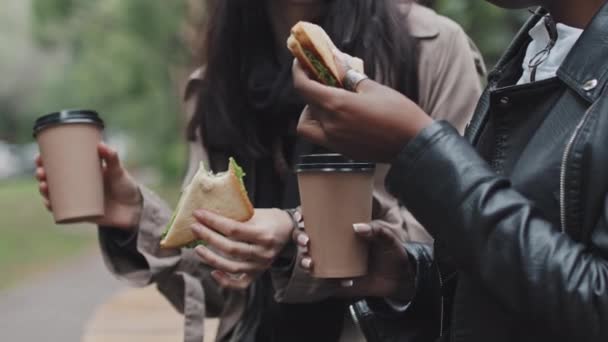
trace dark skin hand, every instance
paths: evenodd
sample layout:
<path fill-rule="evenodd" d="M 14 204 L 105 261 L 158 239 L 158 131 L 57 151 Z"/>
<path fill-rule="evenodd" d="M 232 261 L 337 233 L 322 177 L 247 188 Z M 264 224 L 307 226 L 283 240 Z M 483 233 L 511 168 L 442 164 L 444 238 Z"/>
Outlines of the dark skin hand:
<path fill-rule="evenodd" d="M 355 234 L 369 242 L 370 248 L 368 271 L 366 276 L 349 281 L 342 281 L 343 288 L 339 291 L 338 295 L 346 297 L 386 297 L 406 302 L 412 299 L 416 288 L 414 284 L 415 273 L 409 261 L 408 255 L 402 244 L 402 239 L 393 229 L 383 226 L 381 221 L 374 221 L 368 224 L 355 224 L 353 227 Z M 308 253 L 310 240 L 304 231 L 296 231 L 293 236 L 298 245 L 306 251 L 299 266 L 310 272 L 314 267 L 314 262 Z"/>
<path fill-rule="evenodd" d="M 298 125 L 298 134 L 318 145 L 323 145 L 333 150 L 355 158 L 381 162 L 391 162 L 408 141 L 434 121 L 413 102 L 397 91 L 370 80 L 365 80 L 358 85 L 356 92 L 325 86 L 311 79 L 301 67 L 298 62 L 294 61 L 293 70 L 294 86 L 309 104 L 303 112 Z M 344 70 L 344 65 L 350 65 L 348 56 L 335 51 L 338 63 Z"/>

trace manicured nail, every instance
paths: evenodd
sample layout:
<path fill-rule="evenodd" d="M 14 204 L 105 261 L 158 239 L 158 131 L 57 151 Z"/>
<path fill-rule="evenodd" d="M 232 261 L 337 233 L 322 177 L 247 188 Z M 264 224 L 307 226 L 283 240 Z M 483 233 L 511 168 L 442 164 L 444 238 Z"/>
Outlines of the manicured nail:
<path fill-rule="evenodd" d="M 356 233 L 367 233 L 371 232 L 371 227 L 369 224 L 365 224 L 357 223 L 358 224 L 353 224 L 353 228 Z"/>
<path fill-rule="evenodd" d="M 309 237 L 307 235 L 303 234 L 299 234 L 297 238 L 298 244 L 302 246 L 302 247 L 306 247 L 307 246 L 309 241 Z"/>
<path fill-rule="evenodd" d="M 301 261 L 301 266 L 306 269 L 310 269 L 312 264 L 312 260 L 309 258 L 303 258 Z"/>
<path fill-rule="evenodd" d="M 340 283 L 342 287 L 350 287 L 354 286 L 354 281 L 351 279 L 347 280 L 342 280 Z"/>
<path fill-rule="evenodd" d="M 197 254 L 202 258 L 204 258 L 205 252 L 205 247 L 201 246 L 196 246 L 198 247 L 194 247 L 196 248 L 194 249 Z"/>

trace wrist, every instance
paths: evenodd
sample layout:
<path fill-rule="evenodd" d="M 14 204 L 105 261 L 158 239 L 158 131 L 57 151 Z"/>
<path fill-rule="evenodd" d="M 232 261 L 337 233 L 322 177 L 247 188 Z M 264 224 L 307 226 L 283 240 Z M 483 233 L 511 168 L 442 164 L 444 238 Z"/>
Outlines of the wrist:
<path fill-rule="evenodd" d="M 400 268 L 405 271 L 398 279 L 394 287 L 386 297 L 389 301 L 399 303 L 408 303 L 414 298 L 416 289 L 416 272 L 409 261 L 402 264 Z"/>
<path fill-rule="evenodd" d="M 427 127 L 434 122 L 432 118 L 421 110 L 418 110 L 411 120 L 403 120 L 400 129 L 400 135 L 403 141 L 407 143 L 414 138 Z"/>
<path fill-rule="evenodd" d="M 110 217 L 106 217 L 99 223 L 101 226 L 105 226 L 113 228 L 117 228 L 124 231 L 133 231 L 137 230 L 143 214 L 144 208 L 144 197 L 139 187 L 137 187 L 135 198 L 129 202 L 124 204 L 116 210 L 114 210 Z"/>

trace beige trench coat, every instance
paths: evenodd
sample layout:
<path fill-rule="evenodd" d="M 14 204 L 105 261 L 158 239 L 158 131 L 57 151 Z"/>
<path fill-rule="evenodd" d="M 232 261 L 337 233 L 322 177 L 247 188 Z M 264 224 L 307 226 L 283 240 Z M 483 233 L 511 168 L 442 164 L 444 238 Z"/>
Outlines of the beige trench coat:
<path fill-rule="evenodd" d="M 142 186 L 144 200 L 142 217 L 136 235 L 126 239 L 118 231 L 104 227 L 99 229 L 100 243 L 106 265 L 113 274 L 135 286 L 144 286 L 154 283 L 165 296 L 185 317 L 185 342 L 200 342 L 203 338 L 203 328 L 204 316 L 221 318 L 217 341 L 239 341 L 238 334 L 231 333 L 237 328 L 247 304 L 247 292 L 220 289 L 210 275 L 210 270 L 190 249 L 172 250 L 160 250 L 159 245 L 161 235 L 172 213 L 167 204 Z M 409 14 L 408 23 L 411 34 L 419 40 L 419 105 L 436 120 L 446 120 L 462 132 L 469 121 L 481 92 L 480 75 L 484 73 L 483 62 L 478 51 L 460 27 L 450 20 L 422 6 L 414 5 Z M 384 164 L 378 168 L 376 178 L 374 219 L 382 220 L 385 224 L 402 233 L 404 238 L 415 241 L 431 241 L 431 238 L 419 223 L 385 191 L 383 181 L 390 166 Z M 276 289 L 275 297 L 278 301 L 293 302 L 311 302 L 331 296 L 337 288 L 336 282 L 315 280 L 297 267 L 292 270 L 272 273 Z M 201 161 L 209 163 L 208 155 L 200 142 L 190 143 L 189 169 L 184 184 L 188 183 Z M 188 96 L 195 93 L 201 76 L 200 70 L 193 74 L 186 88 L 186 106 L 190 116 L 194 111 L 195 98 Z M 359 338 L 347 327 L 343 340 L 353 341 Z M 297 262 L 302 258 L 298 250 Z"/>

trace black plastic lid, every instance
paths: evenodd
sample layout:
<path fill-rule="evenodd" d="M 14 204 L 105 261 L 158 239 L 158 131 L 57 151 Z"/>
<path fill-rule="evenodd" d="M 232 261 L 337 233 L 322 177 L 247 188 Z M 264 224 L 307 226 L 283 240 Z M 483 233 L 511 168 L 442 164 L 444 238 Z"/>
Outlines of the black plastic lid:
<path fill-rule="evenodd" d="M 314 154 L 310 155 L 302 155 L 296 168 L 297 172 L 315 171 L 330 172 L 367 172 L 375 170 L 375 164 L 367 162 L 355 161 L 340 154 Z"/>
<path fill-rule="evenodd" d="M 104 127 L 104 123 L 96 111 L 90 110 L 64 110 L 62 111 L 48 114 L 41 117 L 36 120 L 33 130 L 35 136 L 42 130 L 50 126 L 61 124 L 83 123 L 96 125 L 102 128 Z"/>

